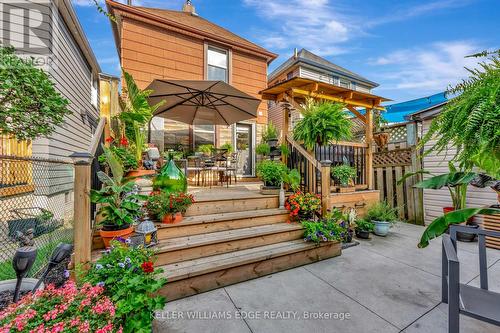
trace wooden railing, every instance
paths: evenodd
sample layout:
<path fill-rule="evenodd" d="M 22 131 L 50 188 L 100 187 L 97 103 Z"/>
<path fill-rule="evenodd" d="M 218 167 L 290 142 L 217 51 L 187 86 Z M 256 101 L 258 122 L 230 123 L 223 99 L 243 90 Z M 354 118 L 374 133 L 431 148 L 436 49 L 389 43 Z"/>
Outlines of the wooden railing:
<path fill-rule="evenodd" d="M 343 163 L 347 163 L 351 166 L 356 167 L 357 175 L 354 181 L 357 188 L 368 188 L 367 175 L 367 154 L 368 144 L 363 143 L 339 141 L 328 145 L 321 146 L 317 145 L 314 152 L 317 161 L 322 161 L 329 160 L 332 166 L 342 165 Z"/>
<path fill-rule="evenodd" d="M 286 136 L 286 140 L 288 147 L 289 153 L 287 157 L 287 166 L 291 169 L 296 169 L 300 173 L 301 179 L 301 190 L 320 195 L 322 200 L 322 214 L 325 215 L 329 209 L 330 201 L 330 185 L 331 181 L 330 172 L 330 161 L 319 161 L 311 154 L 289 136 Z"/>
<path fill-rule="evenodd" d="M 91 205 L 89 194 L 91 188 L 98 189 L 100 185 L 97 175 L 99 165 L 97 160 L 101 145 L 104 141 L 104 134 L 107 123 L 105 118 L 101 118 L 93 138 L 87 151 L 74 153 L 71 157 L 75 160 L 74 168 L 75 172 L 74 185 L 74 251 L 73 264 L 85 264 L 91 261 L 92 228 L 92 221 L 95 210 L 95 206 Z"/>

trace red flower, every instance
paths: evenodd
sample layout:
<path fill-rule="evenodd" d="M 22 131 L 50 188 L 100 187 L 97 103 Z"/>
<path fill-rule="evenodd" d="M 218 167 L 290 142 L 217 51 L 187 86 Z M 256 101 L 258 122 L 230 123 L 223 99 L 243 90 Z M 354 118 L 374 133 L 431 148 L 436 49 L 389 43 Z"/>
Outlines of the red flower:
<path fill-rule="evenodd" d="M 126 137 L 122 137 L 120 140 L 120 145 L 125 146 L 129 145 L 128 144 L 128 141 Z"/>
<path fill-rule="evenodd" d="M 150 261 L 146 261 L 148 262 L 143 262 L 141 265 L 142 270 L 146 273 L 150 273 L 154 272 L 154 270 L 153 263 Z"/>
<path fill-rule="evenodd" d="M 108 143 L 114 142 L 112 141 L 115 140 L 111 137 L 108 137 L 108 139 L 107 137 L 105 141 Z"/>

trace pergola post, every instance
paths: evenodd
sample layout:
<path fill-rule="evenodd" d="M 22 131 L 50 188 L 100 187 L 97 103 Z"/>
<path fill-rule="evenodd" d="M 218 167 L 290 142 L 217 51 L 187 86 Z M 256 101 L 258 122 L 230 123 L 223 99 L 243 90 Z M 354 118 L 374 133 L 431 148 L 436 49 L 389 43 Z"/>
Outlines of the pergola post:
<path fill-rule="evenodd" d="M 366 117 L 365 132 L 365 140 L 367 145 L 365 157 L 366 163 L 366 179 L 367 185 L 370 190 L 374 189 L 373 176 L 373 110 L 370 108 L 366 108 L 366 112 L 365 119 Z"/>

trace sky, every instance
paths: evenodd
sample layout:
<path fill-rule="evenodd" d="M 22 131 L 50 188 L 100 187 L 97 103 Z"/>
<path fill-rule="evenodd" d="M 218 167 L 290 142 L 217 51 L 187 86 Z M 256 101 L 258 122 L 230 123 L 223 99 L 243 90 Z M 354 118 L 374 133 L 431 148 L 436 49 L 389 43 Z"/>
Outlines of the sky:
<path fill-rule="evenodd" d="M 304 48 L 380 84 L 372 93 L 400 102 L 434 94 L 445 90 L 448 85 L 456 83 L 468 76 L 464 67 L 472 68 L 477 66 L 478 59 L 464 57 L 484 50 L 492 50 L 500 48 L 500 0 L 249 0 L 192 0 L 199 15 L 280 55 L 269 67 L 270 72 L 293 54 L 294 48 Z M 119 76 L 121 71 L 109 20 L 102 14 L 98 13 L 91 0 L 72 0 L 81 23 L 99 62 L 103 72 Z M 180 10 L 185 0 L 133 0 L 133 5 Z"/>

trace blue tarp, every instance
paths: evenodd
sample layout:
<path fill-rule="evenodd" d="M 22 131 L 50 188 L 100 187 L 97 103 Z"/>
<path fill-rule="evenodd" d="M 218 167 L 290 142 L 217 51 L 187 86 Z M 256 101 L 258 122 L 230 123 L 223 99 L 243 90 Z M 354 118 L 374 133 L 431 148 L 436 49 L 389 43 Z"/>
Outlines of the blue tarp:
<path fill-rule="evenodd" d="M 390 123 L 401 122 L 405 121 L 405 116 L 426 109 L 435 105 L 440 104 L 448 100 L 447 99 L 444 92 L 442 92 L 437 94 L 408 101 L 389 105 L 385 105 L 386 111 L 382 113 L 383 117 Z"/>

